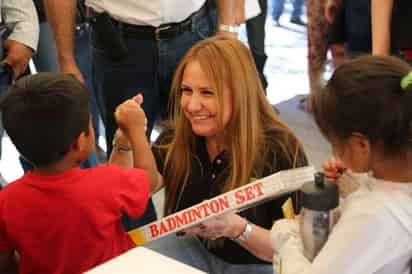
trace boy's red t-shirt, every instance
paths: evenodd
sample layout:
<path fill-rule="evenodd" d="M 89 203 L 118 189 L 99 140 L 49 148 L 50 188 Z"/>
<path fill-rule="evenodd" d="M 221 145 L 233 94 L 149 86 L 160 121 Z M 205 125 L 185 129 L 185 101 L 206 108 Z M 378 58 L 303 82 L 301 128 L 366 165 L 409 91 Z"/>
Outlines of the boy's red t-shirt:
<path fill-rule="evenodd" d="M 135 246 L 123 228 L 121 220 L 122 212 L 134 217 L 140 216 L 145 210 L 149 196 L 149 178 L 146 172 L 140 169 L 126 169 L 113 165 L 102 165 L 96 168 L 86 169 L 74 168 L 61 174 L 50 176 L 45 176 L 32 172 L 28 173 L 20 179 L 10 184 L 0 191 L 0 251 L 15 250 L 20 254 L 20 273 L 30 274 L 61 273 L 81 273 L 118 255 Z"/>

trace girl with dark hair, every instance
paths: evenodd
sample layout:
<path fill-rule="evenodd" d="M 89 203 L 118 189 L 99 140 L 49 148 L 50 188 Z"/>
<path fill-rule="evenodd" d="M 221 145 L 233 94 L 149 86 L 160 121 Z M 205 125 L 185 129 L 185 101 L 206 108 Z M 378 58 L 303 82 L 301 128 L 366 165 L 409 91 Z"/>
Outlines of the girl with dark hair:
<path fill-rule="evenodd" d="M 338 161 L 332 161 L 325 165 L 326 176 L 337 178 L 338 187 L 352 185 L 352 190 L 345 189 L 345 198 L 341 207 L 341 216 L 331 233 L 326 243 L 311 263 L 304 256 L 297 222 L 283 220 L 275 223 L 272 229 L 272 244 L 275 250 L 282 258 L 284 273 L 324 274 L 328 273 L 341 274 L 409 274 L 412 255 L 412 76 L 412 66 L 394 57 L 363 56 L 348 62 L 337 69 L 324 89 L 314 94 L 313 101 L 315 119 L 321 131 L 331 144 Z"/>

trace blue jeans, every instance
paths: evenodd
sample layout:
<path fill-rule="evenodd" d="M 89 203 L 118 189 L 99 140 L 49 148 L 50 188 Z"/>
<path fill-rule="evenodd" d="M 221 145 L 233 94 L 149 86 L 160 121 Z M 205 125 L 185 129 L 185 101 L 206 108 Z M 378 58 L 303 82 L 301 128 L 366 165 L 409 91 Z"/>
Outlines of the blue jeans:
<path fill-rule="evenodd" d="M 278 21 L 283 12 L 285 0 L 274 0 L 274 4 L 273 8 L 272 13 L 273 20 Z M 304 1 L 304 0 L 293 0 L 293 8 L 292 12 L 291 19 L 296 19 L 301 17 L 302 13 Z"/>
<path fill-rule="evenodd" d="M 220 274 L 248 274 L 252 273 L 257 274 L 273 274 L 273 269 L 272 264 L 231 264 L 224 261 L 208 251 L 203 245 L 197 237 L 187 236 L 177 237 L 174 233 L 144 245 L 148 248 L 166 256 L 201 270 L 207 273 Z"/>
<path fill-rule="evenodd" d="M 86 82 L 86 85 L 90 94 L 91 109 L 93 126 L 94 128 L 96 137 L 99 137 L 99 113 L 97 105 L 96 96 L 93 89 L 91 73 L 91 64 L 90 41 L 90 29 L 85 25 L 76 29 L 75 44 L 75 56 L 76 62 Z M 40 25 L 40 31 L 38 48 L 38 52 L 32 58 L 38 72 L 55 72 L 59 70 L 56 56 L 57 54 L 49 23 L 43 21 Z"/>
<path fill-rule="evenodd" d="M 51 30 L 49 24 L 43 21 L 40 25 L 39 41 L 37 53 L 33 57 L 33 61 L 38 72 L 54 72 L 58 71 L 57 54 Z M 89 50 L 89 46 L 83 44 L 87 43 L 87 36 L 82 35 L 81 36 L 77 30 L 76 37 L 76 61 L 78 62 L 79 68 L 83 74 L 86 81 L 86 84 L 90 93 L 91 109 L 93 120 L 93 124 L 94 128 L 99 127 L 95 125 L 95 119 L 98 115 L 95 97 L 92 88 L 90 73 L 90 57 L 88 60 L 87 58 Z M 83 168 L 87 168 L 97 166 L 99 162 L 95 149 L 93 150 L 88 159 L 80 165 Z M 32 168 L 31 164 L 20 157 L 21 164 L 24 171 L 30 170 Z M 95 135 L 98 136 L 98 130 Z"/>
<path fill-rule="evenodd" d="M 7 87 L 11 82 L 11 76 L 10 71 L 6 70 L 4 64 L 0 62 L 0 97 L 4 92 Z M 0 34 L 0 60 L 4 60 L 4 55 L 3 40 L 6 35 L 7 34 L 2 32 L 2 34 Z M 0 157 L 1 159 L 2 149 L 2 139 L 4 135 L 4 129 L 1 116 L 1 112 L 0 115 Z M 6 184 L 7 183 L 6 181 L 0 173 L 0 188 Z"/>
<path fill-rule="evenodd" d="M 267 0 L 259 0 L 260 10 L 261 8 L 261 13 L 257 16 L 253 18 L 248 20 L 246 23 L 247 34 L 249 47 L 251 51 L 263 86 L 265 90 L 268 84 L 266 78 L 264 74 L 264 68 L 267 58 L 265 51 L 265 27 L 267 11 Z"/>
<path fill-rule="evenodd" d="M 91 46 L 90 48 L 91 40 L 91 28 L 89 24 L 85 23 L 77 27 L 75 41 L 75 54 L 76 62 L 84 78 L 90 95 L 90 99 L 92 116 L 92 121 L 93 127 L 95 132 L 96 140 L 100 134 L 99 125 L 99 120 L 100 114 L 97 101 L 101 100 L 98 96 L 94 89 L 94 86 L 92 82 L 92 70 Z"/>
<path fill-rule="evenodd" d="M 38 52 L 34 55 L 32 59 L 38 72 L 57 72 L 59 69 L 57 61 L 57 56 L 55 44 L 53 39 L 52 32 L 50 26 L 47 22 L 43 22 L 39 24 L 40 31 L 39 35 Z"/>
<path fill-rule="evenodd" d="M 178 64 L 187 51 L 198 41 L 207 37 L 212 33 L 210 21 L 208 16 L 193 16 L 191 30 L 182 33 L 173 38 L 165 40 L 141 39 L 124 35 L 124 39 L 129 51 L 128 56 L 121 60 L 113 60 L 108 53 L 111 49 L 107 49 L 101 43 L 96 31 L 92 31 L 92 65 L 93 81 L 96 91 L 102 96 L 105 112 L 104 119 L 106 130 L 106 138 L 108 146 L 108 156 L 112 147 L 113 136 L 117 127 L 114 117 L 115 108 L 121 103 L 139 93 L 143 93 L 144 101 L 142 105 L 148 121 L 147 132 L 149 137 L 157 118 L 166 114 L 172 78 Z M 148 208 L 143 216 L 137 220 L 125 220 L 124 223 L 127 230 L 140 226 L 156 219 L 156 215 L 151 199 Z"/>

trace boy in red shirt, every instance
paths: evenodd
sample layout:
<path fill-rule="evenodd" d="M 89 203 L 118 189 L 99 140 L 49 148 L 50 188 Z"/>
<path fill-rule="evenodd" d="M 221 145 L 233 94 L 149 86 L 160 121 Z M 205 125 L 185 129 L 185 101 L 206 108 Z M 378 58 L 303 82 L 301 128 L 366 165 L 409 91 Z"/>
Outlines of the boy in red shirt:
<path fill-rule="evenodd" d="M 117 108 L 115 116 L 118 124 L 124 135 L 118 134 L 110 162 L 122 165 L 123 153 L 131 149 L 121 145 L 122 141 L 130 140 L 133 152 L 134 168 L 125 168 L 111 164 L 103 165 L 89 169 L 80 169 L 79 164 L 86 159 L 94 146 L 94 134 L 90 117 L 88 93 L 83 85 L 71 76 L 54 73 L 40 73 L 20 80 L 8 90 L 0 104 L 4 126 L 13 143 L 24 158 L 33 164 L 34 169 L 0 191 L 0 274 L 15 263 L 15 251 L 19 256 L 19 273 L 81 273 L 118 255 L 135 246 L 124 230 L 121 221 L 122 212 L 136 218 L 143 213 L 150 193 L 155 187 L 157 174 L 156 167 L 145 133 L 146 121 L 144 113 L 140 106 L 142 100 L 141 96 L 126 101 Z"/>

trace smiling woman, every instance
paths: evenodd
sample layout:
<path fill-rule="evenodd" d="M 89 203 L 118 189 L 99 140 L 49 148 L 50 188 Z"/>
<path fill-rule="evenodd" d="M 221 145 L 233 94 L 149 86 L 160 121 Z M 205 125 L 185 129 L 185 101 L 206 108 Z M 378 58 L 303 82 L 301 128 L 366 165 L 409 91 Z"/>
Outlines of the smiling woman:
<path fill-rule="evenodd" d="M 261 178 L 281 170 L 306 165 L 306 158 L 300 144 L 288 128 L 280 121 L 264 94 L 263 89 L 249 50 L 239 40 L 214 36 L 195 45 L 182 60 L 175 74 L 170 101 L 172 117 L 168 128 L 161 134 L 153 148 L 159 172 L 161 173 L 166 190 L 165 213 L 169 215 L 246 184 L 255 178 Z M 239 214 L 231 213 L 205 222 L 198 226 L 187 229 L 184 237 L 168 236 L 150 243 L 148 247 L 166 255 L 210 273 L 272 273 L 271 261 L 272 253 L 269 238 L 269 229 L 273 221 L 281 217 L 281 204 L 290 196 L 286 196 L 245 211 Z"/>
<path fill-rule="evenodd" d="M 226 126 L 232 114 L 232 91 L 226 84 L 223 88 L 223 113 L 221 118 L 217 115 L 219 112 L 219 104 L 217 100 L 216 94 L 209 85 L 209 82 L 198 61 L 193 60 L 193 61 L 189 63 L 184 71 L 181 87 L 181 99 L 180 104 L 184 114 L 191 124 L 193 132 L 197 135 L 207 137 L 210 143 L 217 143 L 215 136 Z"/>

